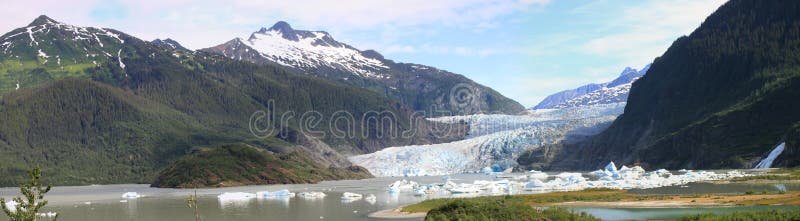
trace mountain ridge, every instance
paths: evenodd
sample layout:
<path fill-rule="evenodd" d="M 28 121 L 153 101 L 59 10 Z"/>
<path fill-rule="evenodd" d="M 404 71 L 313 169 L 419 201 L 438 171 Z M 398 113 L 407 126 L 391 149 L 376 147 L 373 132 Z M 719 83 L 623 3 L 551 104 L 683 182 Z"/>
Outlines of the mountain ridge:
<path fill-rule="evenodd" d="M 517 114 L 523 111 L 524 107 L 494 90 L 479 84 L 463 76 L 424 65 L 401 63 L 386 59 L 379 53 L 373 50 L 362 51 L 344 43 L 336 41 L 325 31 L 307 31 L 293 29 L 288 23 L 278 22 L 270 28 L 263 28 L 251 34 L 249 38 L 236 38 L 222 44 L 201 50 L 219 54 L 238 60 L 244 60 L 259 64 L 280 64 L 307 74 L 329 80 L 333 82 L 365 88 L 404 103 L 417 111 L 424 111 L 428 116 L 439 111 L 448 111 L 452 114 L 467 114 L 500 112 L 508 114 Z M 471 91 L 471 102 L 464 104 L 458 103 L 460 98 L 451 95 L 461 87 L 465 87 Z"/>
<path fill-rule="evenodd" d="M 623 102 L 627 101 L 628 92 L 630 85 L 639 78 L 645 75 L 651 65 L 649 64 L 643 67 L 640 72 L 635 69 L 627 66 L 614 80 L 604 83 L 591 83 L 577 88 L 558 92 L 547 97 L 530 109 L 557 109 L 580 106 L 586 105 L 605 104 Z"/>

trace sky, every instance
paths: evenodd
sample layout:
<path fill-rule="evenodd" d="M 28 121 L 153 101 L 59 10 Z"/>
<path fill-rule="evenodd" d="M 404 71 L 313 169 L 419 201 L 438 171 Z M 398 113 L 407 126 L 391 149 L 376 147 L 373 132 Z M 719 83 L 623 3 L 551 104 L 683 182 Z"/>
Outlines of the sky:
<path fill-rule="evenodd" d="M 115 0 L 35 1 L 1 0 L 0 32 L 5 33 L 28 24 L 39 15 L 44 14 L 58 21 L 74 25 L 113 28 L 143 39 L 171 38 L 193 50 L 217 45 L 237 37 L 245 37 L 262 27 L 269 27 L 278 21 L 288 21 L 295 29 L 328 31 L 337 40 L 363 50 L 372 49 L 395 61 L 428 65 L 463 75 L 492 88 L 528 107 L 533 106 L 550 94 L 589 83 L 612 81 L 625 67 L 641 68 L 663 53 L 676 38 L 691 33 L 709 15 L 725 1 L 721 0 L 412 0 L 394 1 L 372 0 L 304 0 L 282 1 L 236 0 L 220 1 L 160 0 L 121 1 Z"/>

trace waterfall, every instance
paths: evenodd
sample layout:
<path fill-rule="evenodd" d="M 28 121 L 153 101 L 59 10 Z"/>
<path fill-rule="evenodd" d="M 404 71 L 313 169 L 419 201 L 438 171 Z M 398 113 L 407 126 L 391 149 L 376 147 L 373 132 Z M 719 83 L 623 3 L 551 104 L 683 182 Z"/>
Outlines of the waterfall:
<path fill-rule="evenodd" d="M 780 144 L 771 151 L 768 156 L 760 161 L 754 168 L 758 169 L 759 168 L 769 168 L 771 167 L 773 162 L 783 151 L 785 147 L 785 142 Z"/>

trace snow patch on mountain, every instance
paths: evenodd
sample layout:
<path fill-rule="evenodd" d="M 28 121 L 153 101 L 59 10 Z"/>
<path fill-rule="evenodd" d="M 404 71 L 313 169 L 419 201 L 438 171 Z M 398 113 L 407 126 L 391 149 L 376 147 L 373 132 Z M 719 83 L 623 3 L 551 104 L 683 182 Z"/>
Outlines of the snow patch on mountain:
<path fill-rule="evenodd" d="M 540 109 L 565 108 L 590 105 L 626 102 L 631 84 L 646 74 L 650 67 L 650 63 L 638 71 L 633 68 L 627 67 L 621 72 L 617 78 L 610 82 L 595 84 L 588 84 L 574 89 L 562 91 L 551 95 L 547 97 L 537 105 L 530 109 Z"/>
<path fill-rule="evenodd" d="M 279 64 L 306 70 L 321 67 L 335 67 L 364 77 L 377 78 L 389 78 L 389 75 L 380 72 L 390 69 L 380 60 L 364 56 L 361 51 L 344 44 L 334 41 L 328 33 L 320 31 L 300 31 L 292 30 L 288 25 L 282 26 L 280 22 L 269 29 L 264 29 L 254 33 L 247 39 L 237 38 L 236 40 L 258 52 L 262 57 Z"/>
<path fill-rule="evenodd" d="M 598 133 L 612 122 L 624 109 L 624 103 L 618 103 L 553 110 L 537 110 L 521 116 L 503 115 L 477 115 L 436 118 L 430 120 L 442 122 L 464 122 L 471 125 L 471 130 L 467 139 L 450 143 L 393 147 L 387 148 L 373 153 L 349 157 L 350 161 L 357 165 L 367 168 L 373 175 L 381 177 L 386 176 L 417 176 L 453 174 L 480 170 L 487 167 L 504 169 L 516 166 L 516 158 L 525 151 L 562 141 L 571 135 L 589 135 Z"/>

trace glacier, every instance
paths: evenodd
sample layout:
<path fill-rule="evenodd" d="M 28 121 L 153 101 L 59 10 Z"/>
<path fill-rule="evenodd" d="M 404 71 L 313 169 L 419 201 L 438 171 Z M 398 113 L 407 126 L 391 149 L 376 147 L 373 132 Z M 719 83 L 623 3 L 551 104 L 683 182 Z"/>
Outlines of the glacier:
<path fill-rule="evenodd" d="M 607 127 L 624 109 L 625 103 L 614 103 L 561 109 L 533 110 L 524 115 L 481 115 L 453 116 L 429 119 L 440 122 L 465 122 L 471 126 L 467 139 L 448 143 L 425 145 L 390 147 L 373 153 L 348 157 L 350 161 L 359 166 L 365 167 L 375 176 L 381 177 L 396 176 L 425 176 L 454 174 L 481 170 L 488 167 L 485 172 L 499 172 L 516 166 L 516 158 L 525 151 L 562 141 L 572 136 L 586 136 L 598 133 Z"/>

